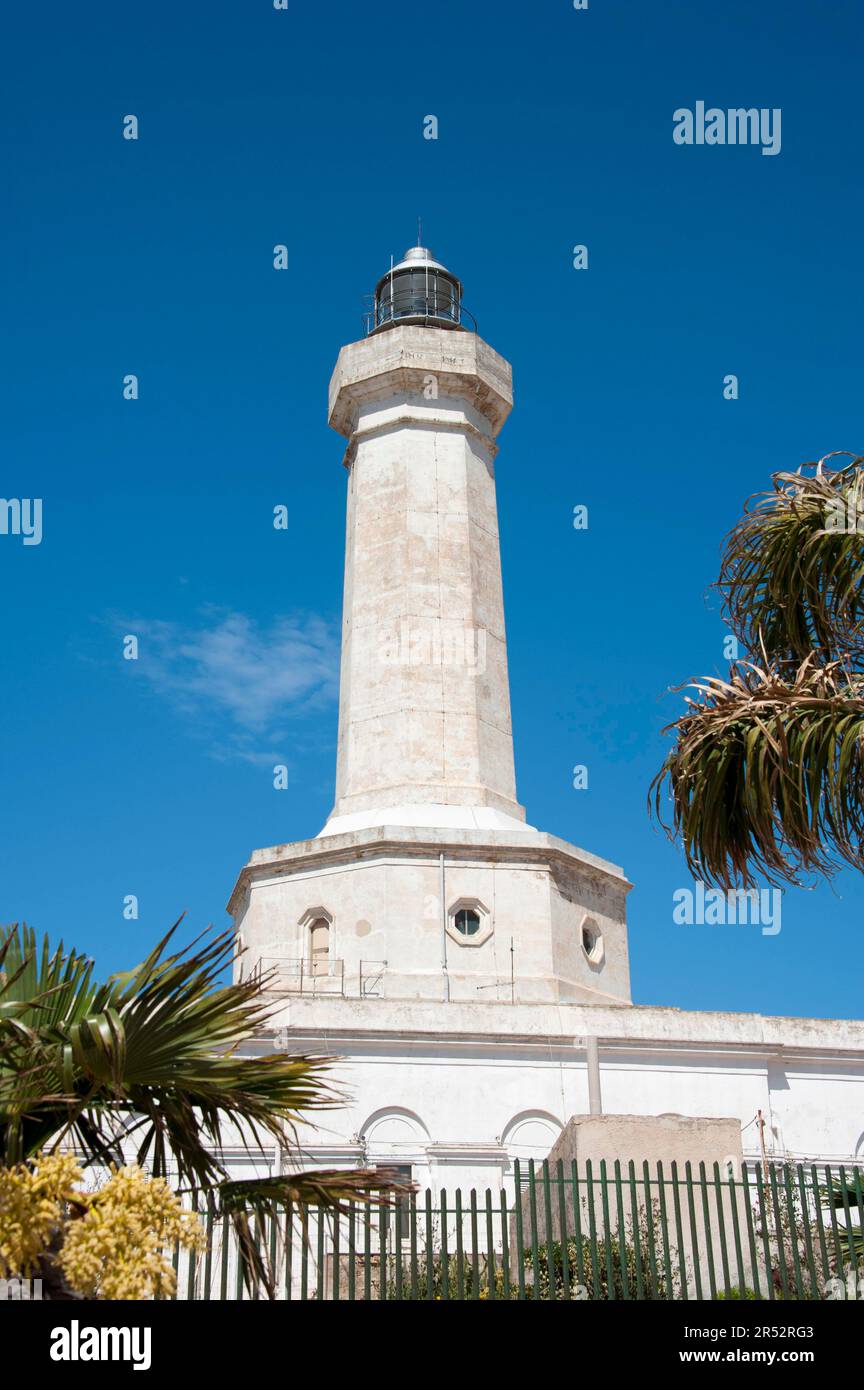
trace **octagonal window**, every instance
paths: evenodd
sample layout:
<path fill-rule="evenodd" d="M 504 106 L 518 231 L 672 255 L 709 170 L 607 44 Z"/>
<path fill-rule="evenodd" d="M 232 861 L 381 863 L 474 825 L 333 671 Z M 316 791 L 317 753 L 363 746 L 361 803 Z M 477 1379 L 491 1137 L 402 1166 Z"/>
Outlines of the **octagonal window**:
<path fill-rule="evenodd" d="M 479 913 L 472 908 L 461 908 L 454 914 L 454 925 L 457 932 L 466 937 L 476 936 L 480 929 L 481 921 Z"/>
<path fill-rule="evenodd" d="M 583 952 L 592 966 L 600 966 L 604 963 L 605 951 L 603 937 L 595 921 L 590 917 L 584 917 L 581 927 L 581 943 Z"/>
<path fill-rule="evenodd" d="M 452 940 L 465 947 L 480 947 L 488 941 L 492 934 L 493 927 L 490 911 L 479 898 L 462 897 L 451 904 L 448 910 L 446 930 Z"/>

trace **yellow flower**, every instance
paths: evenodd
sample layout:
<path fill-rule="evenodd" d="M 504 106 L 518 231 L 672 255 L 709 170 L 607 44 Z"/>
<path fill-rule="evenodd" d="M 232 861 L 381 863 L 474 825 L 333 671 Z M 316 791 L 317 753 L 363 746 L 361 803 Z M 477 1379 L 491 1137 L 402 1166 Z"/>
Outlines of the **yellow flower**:
<path fill-rule="evenodd" d="M 65 1153 L 40 1156 L 32 1167 L 25 1164 L 0 1169 L 0 1277 L 30 1276 L 52 1243 L 61 1247 L 55 1257 L 70 1287 L 84 1296 L 111 1299 L 148 1299 L 173 1294 L 176 1282 L 172 1265 L 162 1252 L 176 1242 L 191 1251 L 206 1248 L 206 1235 L 195 1213 L 184 1211 L 181 1202 L 163 1179 L 151 1179 L 135 1165 L 112 1170 L 111 1176 L 100 1190 L 87 1193 L 76 1187 L 84 1178 L 76 1158 Z M 84 1215 L 70 1213 L 69 1204 L 74 1202 L 74 1210 Z"/>
<path fill-rule="evenodd" d="M 82 1180 L 82 1174 L 76 1159 L 69 1154 L 53 1154 L 39 1157 L 34 1167 L 23 1164 L 12 1167 L 0 1167 L 0 1277 L 30 1276 L 34 1273 L 39 1257 L 44 1254 L 63 1222 L 65 1203 L 76 1194 L 73 1185 Z"/>
<path fill-rule="evenodd" d="M 85 1216 L 70 1223 L 59 1261 L 68 1283 L 78 1292 L 91 1297 L 138 1300 L 169 1296 L 175 1291 L 176 1281 L 173 1267 L 162 1251 L 176 1241 L 188 1249 L 200 1250 L 206 1247 L 206 1237 L 196 1214 L 184 1211 L 180 1202 L 163 1179 L 150 1179 L 139 1167 L 131 1166 L 116 1170 L 102 1189 L 91 1195 Z"/>

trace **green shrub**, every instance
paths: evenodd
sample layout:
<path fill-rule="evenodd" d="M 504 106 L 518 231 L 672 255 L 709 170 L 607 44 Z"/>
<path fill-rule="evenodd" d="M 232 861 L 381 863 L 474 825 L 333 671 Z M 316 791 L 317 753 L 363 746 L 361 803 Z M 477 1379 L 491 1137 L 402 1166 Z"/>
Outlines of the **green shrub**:
<path fill-rule="evenodd" d="M 647 1301 L 667 1298 L 667 1282 L 656 1254 L 652 1265 L 647 1230 L 638 1232 L 639 1250 L 631 1239 L 622 1244 L 616 1234 L 596 1242 L 593 1260 L 590 1240 L 585 1236 L 579 1243 L 574 1236 L 567 1240 L 566 1245 L 569 1280 L 569 1298 L 573 1300 L 619 1300 L 625 1297 Z M 557 1301 L 565 1299 L 564 1263 L 564 1248 L 559 1240 L 537 1246 L 537 1274 L 541 1300 Z M 532 1248 L 524 1251 L 526 1284 L 534 1279 L 534 1259 Z"/>

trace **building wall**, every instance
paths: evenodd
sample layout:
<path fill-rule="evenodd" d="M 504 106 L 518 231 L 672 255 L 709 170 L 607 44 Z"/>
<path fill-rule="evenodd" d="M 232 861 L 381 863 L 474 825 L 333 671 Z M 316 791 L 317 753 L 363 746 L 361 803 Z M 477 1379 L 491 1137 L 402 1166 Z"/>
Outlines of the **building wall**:
<path fill-rule="evenodd" d="M 318 1134 L 303 1133 L 307 1161 L 326 1164 L 394 1161 L 409 1163 L 420 1186 L 479 1188 L 508 1186 L 513 1160 L 546 1157 L 568 1118 L 589 1111 L 584 1035 L 593 1025 L 600 1037 L 602 1103 L 606 1114 L 652 1116 L 665 1114 L 738 1119 L 744 1156 L 760 1156 L 757 1112 L 763 1112 L 767 1153 L 802 1161 L 860 1162 L 864 1148 L 864 1024 L 763 1018 L 757 1015 L 693 1014 L 674 1010 L 489 1005 L 486 1031 L 479 1031 L 476 1006 L 293 1001 L 282 1011 L 280 1045 L 339 1056 L 334 1072 L 347 1094 L 346 1106 L 323 1118 Z M 814 1024 L 823 1037 L 821 1046 L 813 1042 Z M 629 1021 L 631 1037 L 620 1035 Z"/>

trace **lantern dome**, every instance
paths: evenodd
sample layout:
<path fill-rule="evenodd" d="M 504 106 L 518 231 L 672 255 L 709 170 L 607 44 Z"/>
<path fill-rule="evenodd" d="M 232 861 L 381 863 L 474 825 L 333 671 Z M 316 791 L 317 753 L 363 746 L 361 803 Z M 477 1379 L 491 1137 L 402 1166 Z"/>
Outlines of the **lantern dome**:
<path fill-rule="evenodd" d="M 460 281 L 424 247 L 418 245 L 407 250 L 401 261 L 390 269 L 378 282 L 375 289 L 373 322 L 370 332 L 376 332 L 404 323 L 411 323 L 446 329 L 460 329 L 462 314 L 462 286 Z"/>

